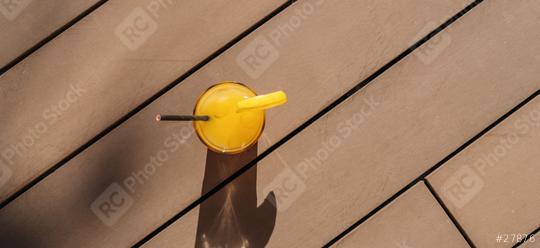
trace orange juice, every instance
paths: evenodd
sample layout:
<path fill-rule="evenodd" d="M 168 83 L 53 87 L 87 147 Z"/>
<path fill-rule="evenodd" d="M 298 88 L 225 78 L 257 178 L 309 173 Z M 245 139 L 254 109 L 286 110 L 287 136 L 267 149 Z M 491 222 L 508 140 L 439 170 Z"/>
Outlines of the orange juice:
<path fill-rule="evenodd" d="M 228 81 L 215 85 L 211 87 L 199 97 L 194 110 L 194 115 L 201 116 L 209 116 L 209 121 L 195 121 L 194 126 L 199 138 L 211 149 L 217 152 L 226 153 L 237 153 L 243 151 L 252 145 L 256 143 L 263 130 L 265 122 L 265 109 L 280 105 L 287 101 L 286 95 L 281 91 L 265 95 L 257 96 L 256 93 L 243 84 Z"/>

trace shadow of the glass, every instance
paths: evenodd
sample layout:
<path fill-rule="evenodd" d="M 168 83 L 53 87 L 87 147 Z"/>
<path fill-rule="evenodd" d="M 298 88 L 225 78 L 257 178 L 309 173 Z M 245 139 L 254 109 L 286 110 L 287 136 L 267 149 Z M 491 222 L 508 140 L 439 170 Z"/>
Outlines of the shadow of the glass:
<path fill-rule="evenodd" d="M 256 165 L 207 199 L 201 204 L 198 221 L 196 243 L 195 247 L 265 247 L 274 229 L 276 217 L 275 197 L 273 192 L 268 194 L 263 204 L 257 207 L 257 174 Z M 214 152 L 210 150 L 207 151 L 206 164 L 202 190 L 203 194 L 209 191 L 229 176 L 257 157 L 257 143 L 245 151 L 237 154 L 223 154 Z"/>

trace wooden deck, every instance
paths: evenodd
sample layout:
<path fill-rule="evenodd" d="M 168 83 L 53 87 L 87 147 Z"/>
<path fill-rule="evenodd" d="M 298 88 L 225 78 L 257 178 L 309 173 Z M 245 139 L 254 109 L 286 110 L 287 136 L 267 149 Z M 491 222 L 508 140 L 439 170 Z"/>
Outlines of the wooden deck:
<path fill-rule="evenodd" d="M 202 0 L 60 0 L 48 1 L 26 0 L 0 3 L 1 52 L 0 68 L 0 243 L 4 247 L 322 247 L 540 247 L 534 235 L 540 228 L 540 169 L 539 160 L 540 131 L 540 2 L 533 0 L 440 0 L 300 0 L 296 1 Z M 196 98 L 209 86 L 227 79 L 244 83 L 260 93 L 284 90 L 290 102 L 267 112 L 265 130 L 256 147 L 238 156 L 211 156 L 188 123 L 155 123 L 154 116 L 161 113 L 191 114 Z"/>

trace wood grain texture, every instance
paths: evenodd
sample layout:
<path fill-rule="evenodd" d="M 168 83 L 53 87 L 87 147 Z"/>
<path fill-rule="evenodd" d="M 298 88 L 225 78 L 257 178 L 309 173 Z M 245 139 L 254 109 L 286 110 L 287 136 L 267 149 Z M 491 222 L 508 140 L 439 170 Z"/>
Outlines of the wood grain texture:
<path fill-rule="evenodd" d="M 3 67 L 55 31 L 98 2 L 98 0 L 60 0 L 50 1 L 28 0 L 20 1 L 1 1 L 0 6 L 0 38 L 0 67 Z"/>
<path fill-rule="evenodd" d="M 540 243 L 536 237 L 535 236 L 534 242 L 532 239 L 529 241 L 525 243 L 521 246 L 519 247 L 522 248 L 540 248 Z"/>
<path fill-rule="evenodd" d="M 339 241 L 332 247 L 387 247 L 402 248 L 413 247 L 468 248 L 469 246 L 425 185 L 421 182 L 411 188 L 389 205 L 376 214 Z"/>
<path fill-rule="evenodd" d="M 540 61 L 533 52 L 540 44 L 531 45 L 529 41 L 538 39 L 537 22 L 533 22 L 536 5 L 530 1 L 517 4 L 512 1 L 488 1 L 481 4 L 445 31 L 386 72 L 345 102 L 310 126 L 258 163 L 258 198 L 262 201 L 271 190 L 276 194 L 278 211 L 275 228 L 268 246 L 273 247 L 321 246 L 330 240 L 438 162 L 530 95 L 540 87 L 538 68 Z M 165 231 L 176 240 L 190 239 L 191 232 L 185 235 L 174 227 L 178 224 L 184 227 L 189 219 L 180 219 Z M 512 20 L 503 20 L 500 16 L 504 13 L 516 15 Z M 432 59 L 426 60 L 425 54 L 433 55 Z M 192 229 L 196 228 L 198 223 L 192 222 Z"/>
<path fill-rule="evenodd" d="M 143 247 L 169 248 L 193 248 L 196 241 L 196 229 L 194 229 L 191 223 L 197 222 L 199 213 L 198 209 L 194 209 L 196 210 L 191 211 L 181 218 L 187 220 L 181 224 L 175 226 L 175 231 L 172 231 L 172 229 L 166 229 L 157 236 L 144 245 Z M 179 232 L 185 234 L 181 240 L 177 237 Z"/>
<path fill-rule="evenodd" d="M 209 1 L 190 0 L 186 1 L 122 0 L 108 2 L 13 68 L 0 78 L 0 124 L 2 128 L 0 132 L 0 160 L 12 170 L 12 178 L 0 188 L 0 199 L 4 199 L 88 141 L 114 122 L 190 69 L 279 6 L 285 0 L 259 1 Z M 133 27 L 142 27 L 139 31 L 132 33 Z"/>
<path fill-rule="evenodd" d="M 536 98 L 469 147 L 428 178 L 445 203 L 475 244 L 479 247 L 511 247 L 517 242 L 516 235 L 526 235 L 540 225 L 540 200 L 537 196 L 537 190 L 540 185 L 540 171 L 538 147 L 540 146 L 540 96 Z M 500 233 L 507 242 L 497 242 L 496 238 Z"/>
<path fill-rule="evenodd" d="M 5 223 L 16 224 L 26 228 L 15 229 L 8 225 L 0 230 L 0 240 L 28 239 L 55 246 L 110 244 L 115 245 L 133 244 L 200 196 L 206 150 L 195 136 L 189 123 L 154 123 L 154 115 L 160 113 L 190 113 L 198 94 L 214 83 L 224 80 L 235 80 L 247 83 L 260 93 L 283 89 L 289 96 L 290 102 L 285 106 L 268 112 L 265 133 L 273 141 L 281 138 L 351 87 L 369 75 L 466 5 L 470 1 L 388 0 L 339 1 L 339 3 L 315 1 L 298 2 L 183 82 L 58 170 L 6 207 L 0 214 L 0 219 Z M 279 44 L 273 44 L 280 55 L 258 78 L 251 78 L 237 63 L 237 58 L 262 38 L 268 40 L 277 30 L 284 30 Z M 130 184 L 127 205 L 105 224 L 92 212 L 91 205 L 128 180 Z M 99 112 L 103 105 L 91 96 L 93 106 L 80 106 L 91 111 L 90 115 L 95 117 L 110 113 L 113 109 L 105 113 Z M 109 96 L 121 107 L 128 98 Z M 300 26 L 296 22 L 301 8 L 307 8 Z M 123 74 L 138 78 L 142 76 L 135 70 Z M 123 91 L 139 91 L 130 84 Z M 121 79 L 112 67 L 109 71 L 117 76 L 107 78 Z M 269 144 L 260 144 L 260 152 L 267 148 Z M 13 230 L 23 230 L 18 236 L 13 234 Z M 88 132 L 96 124 L 90 122 Z M 87 123 L 83 118 L 74 122 Z M 167 74 L 160 70 L 155 75 Z M 291 30 L 286 25 L 298 27 Z M 110 91 L 111 95 L 122 93 Z M 104 95 L 104 89 L 97 95 Z"/>

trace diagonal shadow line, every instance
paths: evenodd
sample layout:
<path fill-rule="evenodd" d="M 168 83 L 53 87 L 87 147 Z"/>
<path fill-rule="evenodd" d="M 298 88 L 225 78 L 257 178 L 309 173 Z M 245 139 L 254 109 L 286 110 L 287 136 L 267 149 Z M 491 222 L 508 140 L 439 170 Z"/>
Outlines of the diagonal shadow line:
<path fill-rule="evenodd" d="M 156 93 L 129 112 L 114 122 L 95 136 L 48 169 L 25 185 L 20 189 L 8 197 L 2 202 L 0 204 L 0 210 L 12 202 L 20 196 L 60 168 L 77 155 L 85 150 L 112 131 L 160 97 L 210 62 L 251 33 L 292 4 L 298 0 L 287 0 L 286 2 L 274 10 L 269 14 L 235 37 L 227 43 L 190 69 L 175 80 Z"/>
<path fill-rule="evenodd" d="M 521 246 L 522 245 L 526 242 L 530 240 L 532 236 L 533 237 L 537 235 L 536 234 L 540 232 L 540 227 L 537 228 L 528 235 L 527 236 L 526 238 L 517 243 L 513 246 L 512 247 L 512 248 L 516 248 Z M 535 241 L 530 241 L 533 242 Z"/>
<path fill-rule="evenodd" d="M 471 248 L 475 248 L 477 247 L 472 240 L 458 221 L 448 208 L 439 195 L 428 180 L 424 178 L 422 180 L 434 198 L 442 208 L 446 214 L 447 216 L 458 230 L 462 236 Z"/>
<path fill-rule="evenodd" d="M 418 177 L 413 180 L 408 184 L 375 208 L 356 222 L 342 232 L 333 239 L 327 243 L 324 247 L 329 247 L 332 245 L 366 221 L 379 211 L 385 207 L 417 183 L 423 180 L 430 174 L 439 168 L 443 165 L 448 161 L 459 154 L 463 150 L 475 142 L 487 133 L 509 117 L 524 106 L 531 101 L 540 94 L 540 89 L 539 89 L 502 116 L 473 137 L 444 158 L 426 171 Z"/>
<path fill-rule="evenodd" d="M 356 85 L 305 122 L 263 152 L 256 158 L 247 164 L 217 185 L 211 190 L 204 194 L 181 211 L 172 217 L 138 242 L 134 244 L 134 247 L 138 247 L 144 244 L 193 209 L 247 171 L 268 155 L 309 126 L 367 85 L 418 48 L 445 29 L 484 0 L 476 0 L 421 39 L 394 58 L 365 79 Z"/>
<path fill-rule="evenodd" d="M 78 15 L 73 19 L 67 23 L 60 27 L 37 43 L 15 58 L 0 69 L 0 76 L 2 75 L 19 63 L 39 49 L 52 40 L 71 27 L 98 8 L 109 0 L 100 0 L 89 8 Z"/>

